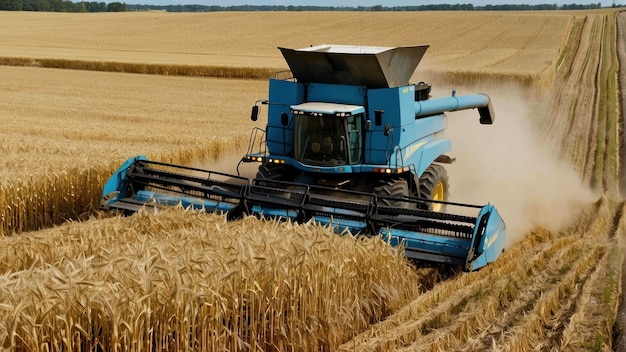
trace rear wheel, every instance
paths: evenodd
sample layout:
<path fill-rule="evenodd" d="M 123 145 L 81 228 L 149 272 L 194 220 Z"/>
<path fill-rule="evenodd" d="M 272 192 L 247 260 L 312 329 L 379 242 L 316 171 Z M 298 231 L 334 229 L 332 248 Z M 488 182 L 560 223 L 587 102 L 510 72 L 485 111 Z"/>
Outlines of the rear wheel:
<path fill-rule="evenodd" d="M 376 195 L 385 197 L 394 198 L 409 197 L 409 189 L 408 184 L 406 180 L 401 178 L 397 179 L 383 179 L 378 182 L 378 186 L 375 187 L 375 191 Z M 383 205 L 394 207 L 408 208 L 410 203 L 386 198 L 380 198 Z"/>
<path fill-rule="evenodd" d="M 434 164 L 429 166 L 419 179 L 420 195 L 422 198 L 439 201 L 444 201 L 448 200 L 449 194 L 449 186 L 447 173 L 445 168 L 440 165 Z M 445 211 L 445 204 L 435 203 L 428 203 L 428 209 L 432 211 L 439 212 Z"/>

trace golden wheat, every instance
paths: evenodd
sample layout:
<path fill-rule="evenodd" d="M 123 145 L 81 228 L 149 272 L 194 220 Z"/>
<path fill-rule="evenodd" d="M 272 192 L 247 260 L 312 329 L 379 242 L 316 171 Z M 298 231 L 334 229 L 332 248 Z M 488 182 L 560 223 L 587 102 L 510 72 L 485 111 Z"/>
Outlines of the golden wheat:
<path fill-rule="evenodd" d="M 403 256 L 379 238 L 356 238 L 348 234 L 340 236 L 325 228 L 311 224 L 302 226 L 248 218 L 235 222 L 226 222 L 223 217 L 171 208 L 156 215 L 143 212 L 128 218 L 113 218 L 61 226 L 56 229 L 4 239 L 0 251 L 0 317 L 0 344 L 20 350 L 39 349 L 42 343 L 50 349 L 100 349 L 124 351 L 189 349 L 193 350 L 276 349 L 328 350 L 397 309 L 417 294 L 416 276 Z"/>
<path fill-rule="evenodd" d="M 418 74 L 449 82 L 489 83 L 495 80 L 507 80 L 528 86 L 547 86 L 554 66 L 571 21 L 571 16 L 543 16 L 520 14 L 497 15 L 493 14 L 425 13 L 268 13 L 261 16 L 255 13 L 185 14 L 150 13 L 101 14 L 1 13 L 0 33 L 6 40 L 1 45 L 4 64 L 33 67 L 3 69 L 7 79 L 3 86 L 10 106 L 4 106 L 8 112 L 1 146 L 4 166 L 0 178 L 12 178 L 16 169 L 28 172 L 32 185 L 44 174 L 92 168 L 94 156 L 99 164 L 115 163 L 135 154 L 146 154 L 162 159 L 171 153 L 220 155 L 224 153 L 206 150 L 208 136 L 219 135 L 224 138 L 210 145 L 224 151 L 242 148 L 251 125 L 247 121 L 247 110 L 252 102 L 265 96 L 265 83 L 248 81 L 235 84 L 216 80 L 170 80 L 138 76 L 49 71 L 39 67 L 51 67 L 143 73 L 266 78 L 274 68 L 285 68 L 276 46 L 303 46 L 317 42 L 351 42 L 366 45 L 415 45 L 414 36 L 401 32 L 400 28 L 421 28 L 420 39 L 432 46 L 424 64 L 429 70 Z M 529 63 L 527 69 L 505 63 L 522 54 Z M 298 37 L 291 31 L 278 30 L 298 23 Z M 32 155 L 45 155 L 45 161 L 31 162 Z M 187 154 L 183 159 L 169 158 L 178 163 L 191 158 Z M 485 70 L 492 70 L 495 76 L 486 78 Z M 242 129 L 232 129 L 234 118 Z M 540 61 L 529 60 L 526 55 L 535 55 Z M 11 228 L 34 228 L 20 225 Z"/>
<path fill-rule="evenodd" d="M 5 199 L 0 205 L 0 233 L 33 229 L 50 224 L 46 219 L 75 218 L 89 207 L 97 206 L 99 198 L 98 190 L 112 173 L 127 158 L 141 154 L 166 162 L 185 164 L 243 152 L 253 125 L 249 118 L 250 107 L 258 99 L 266 96 L 266 83 L 258 81 L 230 81 L 224 80 L 52 70 L 28 67 L 0 67 L 4 79 L 0 89 L 5 98 L 0 104 L 4 114 L 3 127 L 0 131 L 0 155 L 2 155 L 0 173 L 0 199 Z M 68 181 L 67 186 L 56 182 L 59 178 Z M 27 203 L 33 207 L 24 208 Z"/>

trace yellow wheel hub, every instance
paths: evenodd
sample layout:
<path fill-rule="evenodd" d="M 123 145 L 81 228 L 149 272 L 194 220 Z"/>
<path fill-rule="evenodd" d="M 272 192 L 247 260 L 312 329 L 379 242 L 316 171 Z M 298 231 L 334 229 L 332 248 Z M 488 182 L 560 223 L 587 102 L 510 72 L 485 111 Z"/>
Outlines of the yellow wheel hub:
<path fill-rule="evenodd" d="M 443 201 L 444 199 L 444 186 L 443 184 L 440 180 L 436 185 L 433 194 L 433 200 L 439 201 Z M 442 204 L 437 203 L 433 203 L 432 206 L 432 210 L 436 212 L 438 212 L 442 210 L 443 206 Z"/>

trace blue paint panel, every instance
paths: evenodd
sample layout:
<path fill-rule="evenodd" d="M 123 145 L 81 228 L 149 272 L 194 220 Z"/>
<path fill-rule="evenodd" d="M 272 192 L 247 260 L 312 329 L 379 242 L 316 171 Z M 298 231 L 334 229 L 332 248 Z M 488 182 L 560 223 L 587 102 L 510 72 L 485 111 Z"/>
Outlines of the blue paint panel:
<path fill-rule="evenodd" d="M 495 261 L 504 250 L 506 235 L 506 227 L 504 222 L 495 207 L 491 205 L 484 206 L 478 216 L 478 222 L 480 222 L 483 216 L 488 216 L 488 220 L 484 230 L 484 234 L 478 246 L 480 255 L 470 263 L 471 270 L 475 270 L 483 266 Z M 474 239 L 478 238 L 478 233 L 474 233 Z"/>
<path fill-rule="evenodd" d="M 393 146 L 398 145 L 400 137 L 401 115 L 404 110 L 400 101 L 401 88 L 387 88 L 383 89 L 374 89 L 368 90 L 368 104 L 367 116 L 371 123 L 371 130 L 366 134 L 365 145 L 364 164 L 371 164 L 384 165 L 388 163 L 388 159 L 393 148 Z M 375 110 L 383 111 L 380 125 L 375 124 Z M 394 133 L 387 136 L 384 135 L 385 125 L 389 123 L 393 127 Z"/>
<path fill-rule="evenodd" d="M 416 119 L 415 115 L 416 105 L 413 86 L 368 90 L 368 115 L 372 123 L 372 129 L 366 138 L 366 153 L 365 163 L 372 164 L 387 164 L 391 167 L 401 167 L 413 164 L 418 168 L 422 159 L 422 155 L 426 154 L 427 158 L 431 162 L 440 155 L 450 150 L 450 144 L 445 148 L 432 149 L 427 152 L 410 148 L 420 142 L 428 142 L 433 141 L 437 132 L 445 130 L 446 126 L 444 114 Z M 374 118 L 376 110 L 384 110 L 381 124 L 377 126 Z M 384 136 L 384 129 L 388 122 L 394 130 L 390 136 Z M 439 152 L 439 155 L 431 156 L 432 152 Z M 396 153 L 399 149 L 403 153 Z"/>
<path fill-rule="evenodd" d="M 434 141 L 425 145 L 422 149 L 421 157 L 418 163 L 414 163 L 417 167 L 415 168 L 419 178 L 426 169 L 433 163 L 435 159 L 451 150 L 451 141 L 448 139 L 442 139 L 440 140 Z"/>
<path fill-rule="evenodd" d="M 442 131 L 446 129 L 445 115 L 441 114 L 435 116 L 424 118 L 415 119 L 409 124 L 402 127 L 402 134 L 399 146 L 405 147 L 427 136 L 431 136 L 440 131 Z"/>
<path fill-rule="evenodd" d="M 290 106 L 304 102 L 306 89 L 304 84 L 296 82 L 274 79 L 270 79 L 269 86 L 269 90 L 268 121 L 266 129 L 266 134 L 267 146 L 270 154 L 277 156 L 291 155 L 293 152 L 293 121 L 290 111 Z M 289 123 L 287 127 L 282 126 L 281 121 L 281 113 L 287 113 L 289 117 Z"/>
<path fill-rule="evenodd" d="M 400 123 L 403 126 L 411 125 L 415 123 L 415 96 L 414 85 L 409 86 L 396 88 L 398 89 L 400 107 L 401 111 L 401 119 Z"/>
<path fill-rule="evenodd" d="M 348 174 L 360 172 L 359 166 L 356 167 L 351 165 L 325 166 L 315 166 L 304 164 L 298 161 L 291 157 L 280 157 L 280 160 L 284 161 L 284 165 L 290 165 L 300 170 L 305 171 L 312 173 L 329 174 Z M 256 155 L 255 153 L 250 155 Z"/>
<path fill-rule="evenodd" d="M 187 197 L 171 196 L 148 191 L 138 191 L 135 196 L 135 200 L 149 204 L 155 202 L 160 205 L 169 206 L 176 206 L 180 204 L 185 208 L 191 208 L 199 210 L 204 210 L 208 212 L 225 213 L 234 208 L 236 204 L 225 202 L 221 202 L 213 200 Z"/>
<path fill-rule="evenodd" d="M 313 83 L 309 83 L 307 90 L 307 101 L 312 102 L 325 102 L 341 104 L 364 106 L 365 104 L 366 91 L 365 87 L 359 86 Z"/>
<path fill-rule="evenodd" d="M 395 246 L 401 244 L 408 248 L 436 254 L 443 254 L 460 258 L 466 258 L 468 254 L 471 243 L 471 239 L 440 236 L 392 228 L 393 229 L 381 229 L 381 235 L 390 240 L 391 245 Z"/>
<path fill-rule="evenodd" d="M 329 174 L 354 173 L 355 169 L 352 165 L 330 166 L 315 166 L 307 165 L 293 159 L 289 158 L 290 159 L 285 159 L 286 164 L 292 165 L 298 169 L 301 170 L 314 173 Z"/>

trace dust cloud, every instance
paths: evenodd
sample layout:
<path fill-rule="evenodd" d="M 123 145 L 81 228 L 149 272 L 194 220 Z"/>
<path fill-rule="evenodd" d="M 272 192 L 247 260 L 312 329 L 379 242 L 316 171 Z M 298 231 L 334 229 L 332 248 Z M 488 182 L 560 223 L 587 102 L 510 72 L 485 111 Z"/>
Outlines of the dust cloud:
<path fill-rule="evenodd" d="M 237 166 L 241 159 L 244 155 L 246 151 L 233 151 L 222 155 L 216 160 L 201 160 L 194 162 L 192 166 L 202 169 L 220 172 L 232 175 L 237 175 Z M 252 179 L 252 178 L 256 177 L 256 173 L 258 169 L 259 163 L 241 163 L 238 168 L 240 176 Z"/>
<path fill-rule="evenodd" d="M 522 240 L 529 231 L 538 226 L 552 230 L 568 225 L 578 213 L 580 207 L 594 200 L 594 196 L 590 189 L 582 184 L 576 172 L 565 161 L 560 161 L 549 146 L 542 133 L 532 124 L 532 119 L 549 118 L 548 116 L 532 116 L 527 104 L 523 100 L 522 95 L 502 92 L 490 95 L 495 113 L 494 125 L 479 125 L 477 109 L 449 113 L 447 135 L 453 142 L 453 151 L 451 156 L 456 157 L 456 163 L 447 166 L 450 182 L 450 201 L 482 205 L 489 203 L 495 205 L 507 226 L 507 248 Z M 464 92 L 459 94 L 474 94 Z"/>

